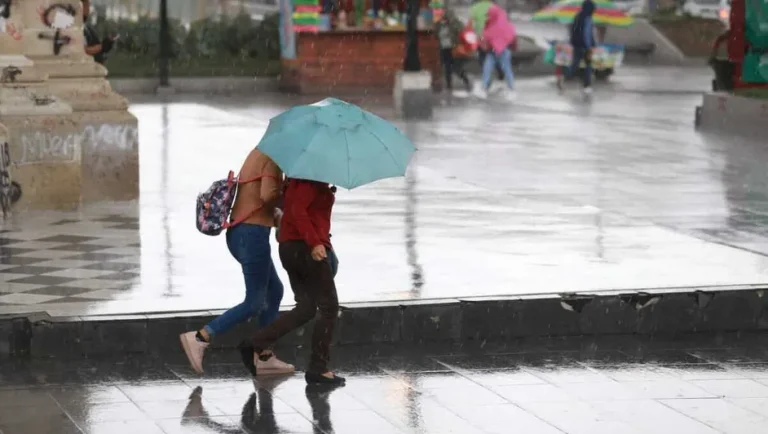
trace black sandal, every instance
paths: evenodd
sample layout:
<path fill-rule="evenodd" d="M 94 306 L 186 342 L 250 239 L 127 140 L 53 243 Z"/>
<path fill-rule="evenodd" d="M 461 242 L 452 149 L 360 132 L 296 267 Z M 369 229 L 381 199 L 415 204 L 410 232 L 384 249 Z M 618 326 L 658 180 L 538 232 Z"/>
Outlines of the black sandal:
<path fill-rule="evenodd" d="M 257 370 L 254 361 L 255 348 L 251 345 L 244 341 L 237 345 L 241 356 L 241 360 L 245 367 L 251 374 L 253 377 L 257 377 Z"/>

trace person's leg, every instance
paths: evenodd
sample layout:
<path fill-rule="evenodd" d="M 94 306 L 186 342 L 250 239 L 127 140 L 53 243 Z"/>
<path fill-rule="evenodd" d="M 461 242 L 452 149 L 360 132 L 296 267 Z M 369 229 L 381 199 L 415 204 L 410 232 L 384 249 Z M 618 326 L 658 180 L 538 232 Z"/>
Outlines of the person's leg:
<path fill-rule="evenodd" d="M 319 314 L 315 322 L 312 338 L 312 353 L 307 373 L 321 375 L 329 372 L 328 365 L 330 358 L 330 345 L 338 315 L 339 307 L 337 293 L 331 269 L 325 261 L 309 263 L 307 269 L 310 278 L 313 282 L 312 295 L 317 305 Z"/>
<path fill-rule="evenodd" d="M 495 65 L 495 61 L 494 56 L 492 52 L 486 53 L 482 71 L 482 89 L 487 92 L 490 86 Z"/>
<path fill-rule="evenodd" d="M 260 327 L 266 327 L 277 319 L 284 290 L 283 285 L 276 271 L 273 261 L 270 261 L 269 276 L 267 286 L 265 306 L 259 314 L 259 323 Z M 284 362 L 276 357 L 270 348 L 266 348 L 254 359 L 258 372 L 273 374 L 280 374 L 291 373 L 295 371 L 295 367 L 291 364 Z"/>
<path fill-rule="evenodd" d="M 266 293 L 272 267 L 271 250 L 269 243 L 270 228 L 264 226 L 245 224 L 243 223 L 232 229 L 235 235 L 227 237 L 228 244 L 241 265 L 245 283 L 246 291 L 245 301 L 230 309 L 206 325 L 205 329 L 211 337 L 227 332 L 236 325 L 247 320 L 266 308 Z"/>
<path fill-rule="evenodd" d="M 497 64 L 500 66 L 504 73 L 504 76 L 507 86 L 510 90 L 514 88 L 514 74 L 512 70 L 512 56 L 511 51 L 508 47 L 496 58 L 498 59 Z"/>
<path fill-rule="evenodd" d="M 442 48 L 440 51 L 441 56 L 441 60 L 443 67 L 445 79 L 446 87 L 447 91 L 451 92 L 452 88 L 452 57 L 450 49 Z"/>
<path fill-rule="evenodd" d="M 267 284 L 266 301 L 265 309 L 259 314 L 259 326 L 262 327 L 266 326 L 274 321 L 278 317 L 280 305 L 284 294 L 284 287 L 277 273 L 274 263 L 270 259 L 269 275 Z"/>
<path fill-rule="evenodd" d="M 591 89 L 592 79 L 592 64 L 591 53 L 585 50 L 584 57 L 585 66 L 583 76 L 583 83 L 584 89 Z"/>
<path fill-rule="evenodd" d="M 458 59 L 454 58 L 454 67 L 456 75 L 460 77 L 464 85 L 467 92 L 469 92 L 473 89 L 469 78 L 467 75 L 465 68 L 465 62 L 466 62 L 464 58 Z"/>
<path fill-rule="evenodd" d="M 257 367 L 254 361 L 254 354 L 272 347 L 275 342 L 286 334 L 311 320 L 316 314 L 317 306 L 310 294 L 312 282 L 306 272 L 306 263 L 312 260 L 309 249 L 304 242 L 298 241 L 281 243 L 279 250 L 281 261 L 288 274 L 296 303 L 292 310 L 281 314 L 270 324 L 257 330 L 252 337 L 250 344 L 242 343 L 240 347 L 242 360 L 245 366 L 253 375 L 257 375 Z M 329 273 L 331 268 L 327 266 Z"/>
<path fill-rule="evenodd" d="M 213 336 L 227 331 L 235 325 L 248 319 L 259 311 L 264 304 L 264 299 L 268 276 L 269 265 L 271 261 L 269 241 L 270 228 L 258 225 L 240 224 L 227 231 L 226 236 L 227 244 L 231 254 L 241 264 L 245 282 L 245 301 L 230 309 L 197 332 L 191 331 L 180 335 L 180 341 L 194 371 L 200 374 L 204 373 L 202 364 L 205 350 Z"/>
<path fill-rule="evenodd" d="M 568 71 L 568 77 L 571 77 L 579 71 L 581 62 L 583 58 L 584 54 L 584 49 L 575 47 L 573 47 L 572 52 L 572 60 L 571 65 Z"/>

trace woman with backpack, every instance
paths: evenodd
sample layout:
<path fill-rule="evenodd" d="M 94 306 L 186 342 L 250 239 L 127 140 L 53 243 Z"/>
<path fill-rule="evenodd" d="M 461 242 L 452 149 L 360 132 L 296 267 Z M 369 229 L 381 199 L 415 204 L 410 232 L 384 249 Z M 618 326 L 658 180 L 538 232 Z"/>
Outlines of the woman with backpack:
<path fill-rule="evenodd" d="M 258 314 L 260 327 L 265 327 L 277 318 L 283 294 L 283 287 L 272 260 L 270 242 L 271 229 L 276 226 L 276 207 L 281 195 L 283 173 L 270 158 L 255 148 L 250 152 L 241 169 L 238 178 L 219 181 L 198 198 L 198 230 L 209 235 L 215 235 L 226 229 L 226 240 L 229 251 L 241 266 L 245 282 L 245 298 L 243 302 L 230 309 L 197 331 L 190 331 L 180 335 L 180 340 L 191 366 L 196 373 L 203 374 L 203 355 L 214 337 L 228 331 L 238 324 Z M 272 374 L 293 373 L 295 367 L 280 360 L 266 347 L 254 355 L 253 363 L 258 366 L 260 373 Z M 230 200 L 234 200 L 231 210 L 231 219 L 228 205 Z M 216 220 L 213 224 L 208 220 Z"/>

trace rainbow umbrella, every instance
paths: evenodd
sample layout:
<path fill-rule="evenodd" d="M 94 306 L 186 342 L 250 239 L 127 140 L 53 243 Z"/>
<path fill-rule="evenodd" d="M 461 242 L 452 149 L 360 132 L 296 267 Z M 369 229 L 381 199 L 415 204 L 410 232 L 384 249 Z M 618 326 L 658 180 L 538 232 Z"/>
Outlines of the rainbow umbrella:
<path fill-rule="evenodd" d="M 552 4 L 537 12 L 532 17 L 533 21 L 540 21 L 557 22 L 565 24 L 569 24 L 573 22 L 574 18 L 581 8 L 583 0 L 563 0 Z M 598 0 L 594 1 L 596 9 L 593 15 L 593 21 L 595 25 L 602 25 L 620 27 L 626 27 L 632 25 L 634 22 L 633 18 L 620 9 L 615 3 L 610 1 Z"/>

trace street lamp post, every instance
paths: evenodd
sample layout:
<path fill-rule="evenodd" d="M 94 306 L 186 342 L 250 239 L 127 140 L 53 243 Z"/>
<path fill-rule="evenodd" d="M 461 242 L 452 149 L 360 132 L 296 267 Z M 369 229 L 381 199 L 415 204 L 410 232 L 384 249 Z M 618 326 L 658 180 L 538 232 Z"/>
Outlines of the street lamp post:
<path fill-rule="evenodd" d="M 170 38 L 168 18 L 168 9 L 167 0 L 160 0 L 160 20 L 159 63 L 159 75 L 160 87 L 169 87 L 169 68 L 170 46 Z"/>
<path fill-rule="evenodd" d="M 421 71 L 421 67 L 419 55 L 418 40 L 417 26 L 420 9 L 420 0 L 408 0 L 407 7 L 407 13 L 408 15 L 406 33 L 406 50 L 403 69 L 408 72 L 416 72 Z"/>

